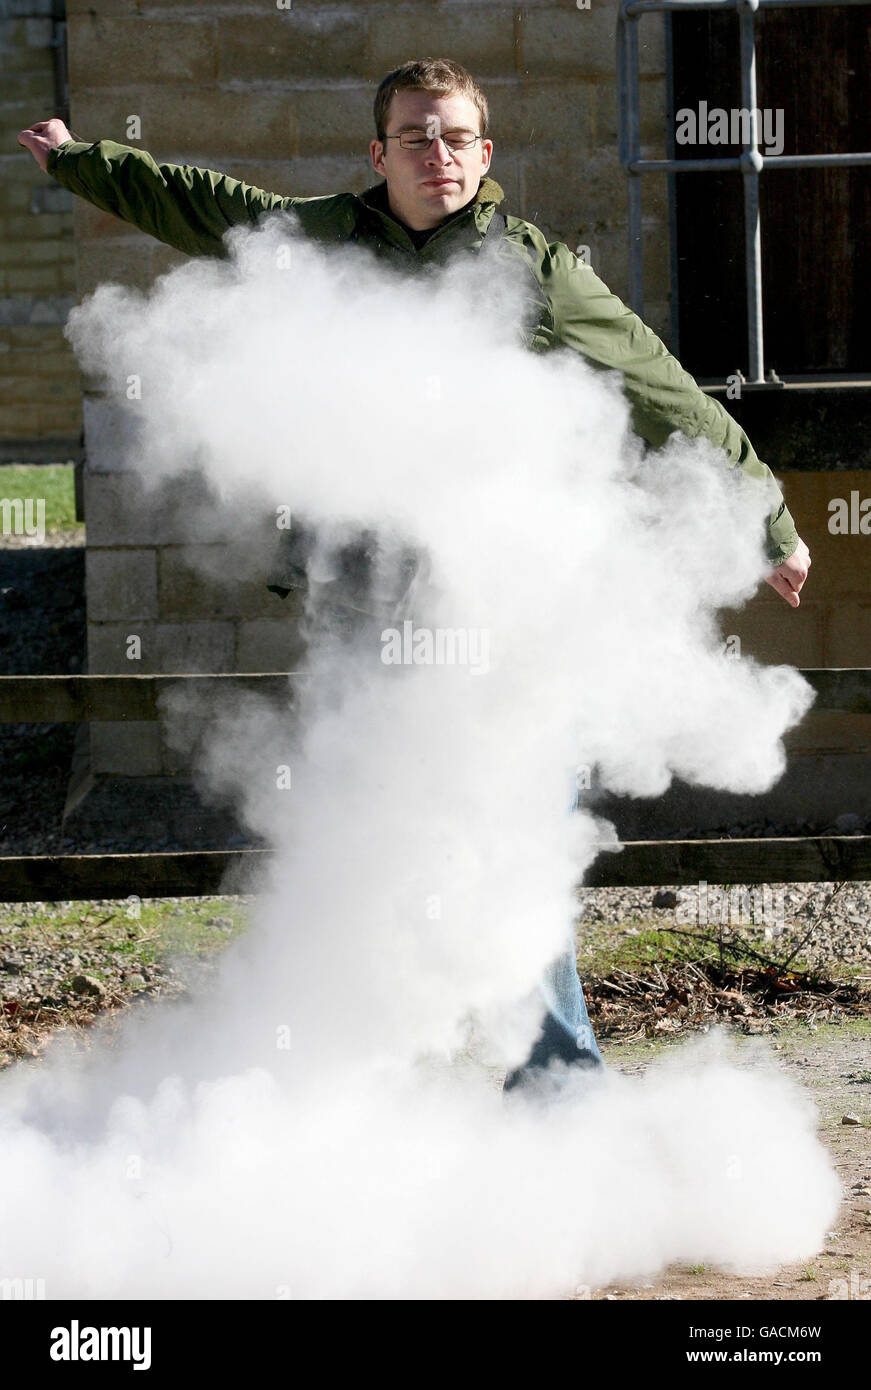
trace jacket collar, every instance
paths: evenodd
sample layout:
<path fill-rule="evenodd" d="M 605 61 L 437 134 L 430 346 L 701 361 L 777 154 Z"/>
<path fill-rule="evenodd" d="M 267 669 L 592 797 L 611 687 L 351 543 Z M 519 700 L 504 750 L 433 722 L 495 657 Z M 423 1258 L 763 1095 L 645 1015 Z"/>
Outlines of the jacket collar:
<path fill-rule="evenodd" d="M 496 205 L 504 200 L 504 190 L 492 177 L 484 176 L 473 198 L 435 228 L 423 248 L 425 252 L 432 241 L 441 241 L 443 231 L 459 226 L 468 227 L 480 236 L 485 231 Z M 373 214 L 382 232 L 391 243 L 414 251 L 414 245 L 404 225 L 395 218 L 388 201 L 386 181 L 382 181 L 356 196 L 362 206 L 360 211 L 364 216 Z"/>
<path fill-rule="evenodd" d="M 504 191 L 495 180 L 485 175 L 481 181 L 475 196 L 452 216 L 458 216 L 470 206 L 486 202 L 497 204 L 504 200 Z M 363 202 L 388 216 L 393 217 L 388 201 L 386 180 L 365 190 L 359 197 Z"/>

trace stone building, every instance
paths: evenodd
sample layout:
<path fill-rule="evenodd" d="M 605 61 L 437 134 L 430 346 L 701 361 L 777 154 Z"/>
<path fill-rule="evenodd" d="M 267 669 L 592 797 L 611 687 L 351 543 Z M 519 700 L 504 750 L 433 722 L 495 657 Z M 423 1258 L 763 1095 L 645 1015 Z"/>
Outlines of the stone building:
<path fill-rule="evenodd" d="M 143 288 L 184 257 L 53 185 L 14 144 L 16 129 L 51 113 L 66 114 L 76 138 L 139 144 L 160 161 L 204 165 L 271 190 L 302 195 L 364 189 L 374 181 L 368 157 L 373 91 L 387 70 L 410 57 L 434 52 L 461 60 L 487 88 L 496 150 L 491 171 L 506 191 L 505 209 L 536 222 L 550 238 L 585 247 L 595 270 L 624 299 L 629 291 L 626 178 L 618 157 L 617 0 L 524 0 L 436 0 L 432 3 L 217 0 L 179 4 L 176 0 L 3 0 L 3 96 L 6 241 L 0 343 L 12 363 L 14 390 L 0 405 L 0 442 L 69 447 L 76 437 L 80 396 L 60 327 L 73 291 L 82 297 L 107 280 Z M 204 567 L 170 513 L 147 516 L 138 504 L 136 479 L 123 469 L 109 403 L 84 389 L 84 511 L 87 530 L 88 661 L 91 672 L 129 672 L 124 639 L 131 630 L 144 635 L 141 671 L 289 670 L 298 650 L 295 614 L 255 583 L 235 589 L 204 579 Z M 735 411 L 778 478 L 814 558 L 812 584 L 795 614 L 767 589 L 726 626 L 762 659 L 806 666 L 865 665 L 871 634 L 867 539 L 828 533 L 828 498 L 868 488 L 869 445 L 856 443 L 866 398 L 860 384 L 842 394 L 842 433 L 832 426 L 831 396 L 806 390 L 802 406 L 748 399 Z M 186 770 L 158 724 L 90 725 L 87 758 L 91 778 L 165 778 Z M 869 715 L 812 716 L 793 740 L 806 801 L 867 764 L 843 754 L 865 748 Z M 643 263 L 646 321 L 673 346 L 669 193 L 665 176 L 644 180 Z M 646 159 L 669 154 L 665 23 L 659 13 L 644 18 L 640 52 L 641 152 Z M 39 352 L 41 383 L 27 359 Z M 786 780 L 771 805 L 793 794 Z M 57 67 L 60 43 L 68 59 Z"/>

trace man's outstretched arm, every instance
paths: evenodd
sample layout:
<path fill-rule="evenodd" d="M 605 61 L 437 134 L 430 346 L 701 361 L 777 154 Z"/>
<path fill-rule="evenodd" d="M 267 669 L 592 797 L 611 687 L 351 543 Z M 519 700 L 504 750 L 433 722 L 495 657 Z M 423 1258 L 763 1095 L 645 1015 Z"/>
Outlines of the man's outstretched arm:
<path fill-rule="evenodd" d="M 800 537 L 770 469 L 759 459 L 747 435 L 717 400 L 705 393 L 643 320 L 620 301 L 597 276 L 562 243 L 552 243 L 542 268 L 544 283 L 552 307 L 556 337 L 595 364 L 620 371 L 631 407 L 633 428 L 654 447 L 660 447 L 675 429 L 691 437 L 703 436 L 725 451 L 733 465 L 770 488 L 774 504 L 768 523 L 767 552 L 773 568 L 766 581 L 793 607 L 799 607 L 799 594 L 811 563 L 808 548 Z"/>
<path fill-rule="evenodd" d="M 158 164 L 147 151 L 105 140 L 89 143 L 75 140 L 63 122 L 55 117 L 19 132 L 18 141 L 32 153 L 42 169 L 71 191 L 187 255 L 227 256 L 223 236 L 232 225 L 252 225 L 266 212 L 294 209 L 300 204 L 323 200 L 289 197 L 271 193 L 215 171 L 188 165 Z"/>

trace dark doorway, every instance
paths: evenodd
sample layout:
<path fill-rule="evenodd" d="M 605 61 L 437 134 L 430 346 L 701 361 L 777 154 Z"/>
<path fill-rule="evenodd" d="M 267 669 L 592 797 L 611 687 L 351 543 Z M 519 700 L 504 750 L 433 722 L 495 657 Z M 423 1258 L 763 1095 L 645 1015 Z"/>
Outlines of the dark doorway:
<path fill-rule="evenodd" d="M 866 245 L 871 219 L 871 166 L 840 169 L 765 170 L 760 178 L 765 366 L 784 376 L 871 371 L 871 282 Z M 782 111 L 783 150 L 783 155 L 871 151 L 871 5 L 867 6 L 800 7 L 763 9 L 756 13 L 757 106 Z M 732 172 L 680 174 L 674 177 L 679 303 L 680 360 L 695 376 L 720 380 L 737 369 L 748 372 L 742 176 Z M 674 114 L 684 109 L 741 108 L 738 17 L 735 11 L 672 13 Z M 675 144 L 676 159 L 741 155 L 741 144 Z"/>

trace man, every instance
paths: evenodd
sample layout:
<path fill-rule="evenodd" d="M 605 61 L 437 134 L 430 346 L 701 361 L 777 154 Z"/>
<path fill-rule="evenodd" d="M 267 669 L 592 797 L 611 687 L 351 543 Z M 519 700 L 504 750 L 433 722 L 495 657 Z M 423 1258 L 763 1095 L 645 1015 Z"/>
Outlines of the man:
<path fill-rule="evenodd" d="M 456 62 L 427 58 L 401 65 L 381 81 L 374 102 L 376 137 L 370 142 L 371 167 L 385 180 L 359 195 L 348 193 L 308 198 L 282 197 L 204 168 L 157 164 L 147 152 L 104 140 L 91 144 L 74 139 L 60 119 L 38 122 L 17 137 L 48 173 L 70 190 L 187 254 L 227 256 L 223 235 L 231 225 L 251 225 L 268 212 L 291 209 L 305 234 L 324 243 L 360 242 L 385 259 L 410 267 L 443 262 L 499 240 L 529 271 L 532 313 L 526 341 L 535 352 L 569 346 L 598 368 L 621 370 L 635 428 L 653 448 L 662 445 L 674 430 L 707 438 L 725 451 L 732 465 L 770 487 L 773 507 L 767 526 L 768 582 L 795 608 L 811 561 L 768 468 L 757 457 L 747 436 L 716 400 L 705 395 L 656 336 L 564 243 L 550 243 L 533 223 L 497 213 L 503 190 L 488 174 L 493 152 L 486 97 L 468 72 Z M 588 1018 L 572 945 L 550 970 L 541 988 L 548 1008 L 541 1033 L 526 1064 L 508 1077 L 509 1088 L 555 1059 L 599 1068 L 601 1059 Z M 359 582 L 365 547 L 349 551 L 351 576 Z M 296 583 L 291 556 L 288 575 L 271 586 L 283 594 Z"/>

